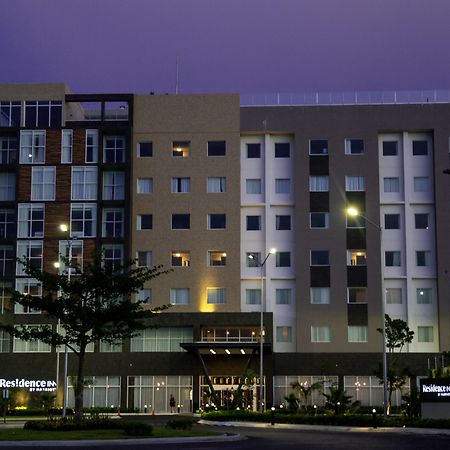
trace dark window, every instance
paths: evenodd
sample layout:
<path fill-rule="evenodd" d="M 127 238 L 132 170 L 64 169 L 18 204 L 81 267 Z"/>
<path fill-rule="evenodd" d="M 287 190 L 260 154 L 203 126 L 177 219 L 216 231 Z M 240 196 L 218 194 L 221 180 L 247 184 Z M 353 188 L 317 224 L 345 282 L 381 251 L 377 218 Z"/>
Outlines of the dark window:
<path fill-rule="evenodd" d="M 261 230 L 261 216 L 247 216 L 246 219 L 246 226 L 248 231 L 254 231 Z"/>
<path fill-rule="evenodd" d="M 139 229 L 141 230 L 145 230 L 152 229 L 152 215 L 150 214 L 142 214 L 144 215 L 140 215 L 140 225 Z"/>
<path fill-rule="evenodd" d="M 172 214 L 172 229 L 189 229 L 190 227 L 190 214 Z"/>
<path fill-rule="evenodd" d="M 426 213 L 417 213 L 419 214 L 415 214 L 415 228 L 418 229 L 428 229 L 428 227 L 429 215 Z"/>
<path fill-rule="evenodd" d="M 209 217 L 209 229 L 225 229 L 226 227 L 226 214 L 210 214 Z"/>
<path fill-rule="evenodd" d="M 364 141 L 360 139 L 348 139 L 346 142 L 346 154 L 363 154 L 364 152 Z"/>
<path fill-rule="evenodd" d="M 25 104 L 25 127 L 32 127 L 46 128 L 50 127 L 61 127 L 62 119 L 62 103 L 57 101 L 27 101 Z"/>
<path fill-rule="evenodd" d="M 138 157 L 152 157 L 153 155 L 153 146 L 152 142 L 142 142 L 138 144 Z"/>
<path fill-rule="evenodd" d="M 225 156 L 226 150 L 226 142 L 224 141 L 208 141 L 208 156 Z"/>
<path fill-rule="evenodd" d="M 278 158 L 289 158 L 290 156 L 290 144 L 288 143 L 275 143 L 275 157 Z"/>
<path fill-rule="evenodd" d="M 385 220 L 385 224 L 384 228 L 387 229 L 399 229 L 400 227 L 400 215 L 398 214 L 385 214 L 384 218 Z"/>
<path fill-rule="evenodd" d="M 312 266 L 321 265 L 329 265 L 329 252 L 326 250 L 312 250 L 311 253 L 311 264 Z"/>
<path fill-rule="evenodd" d="M 314 212 L 310 213 L 310 224 L 311 228 L 328 228 L 329 224 L 329 213 L 327 212 Z"/>
<path fill-rule="evenodd" d="M 276 255 L 276 267 L 290 267 L 291 265 L 290 256 L 290 252 L 277 252 Z"/>
<path fill-rule="evenodd" d="M 310 155 L 327 155 L 328 153 L 328 140 L 311 140 L 310 143 Z"/>
<path fill-rule="evenodd" d="M 383 141 L 382 146 L 383 144 L 383 156 L 396 156 L 398 152 L 398 142 L 396 141 Z"/>
<path fill-rule="evenodd" d="M 414 156 L 427 155 L 428 153 L 428 142 L 425 140 L 421 140 L 417 141 L 413 141 L 413 154 Z"/>
<path fill-rule="evenodd" d="M 20 127 L 21 105 L 21 101 L 7 101 L 5 102 L 0 102 L 0 127 Z"/>
<path fill-rule="evenodd" d="M 250 143 L 248 144 L 247 145 L 247 158 L 260 158 L 261 156 L 261 147 L 259 143 Z"/>
<path fill-rule="evenodd" d="M 289 215 L 276 215 L 276 230 L 291 230 L 291 216 Z"/>
<path fill-rule="evenodd" d="M 401 255 L 399 251 L 386 251 L 385 254 L 385 263 L 386 267 L 392 267 L 397 266 L 397 267 L 401 266 Z"/>
<path fill-rule="evenodd" d="M 15 215 L 14 210 L 10 209 L 2 209 L 0 212 L 0 239 L 6 239 L 13 238 L 15 234 Z"/>
<path fill-rule="evenodd" d="M 422 267 L 424 267 L 428 265 L 428 261 L 429 257 L 428 256 L 429 252 L 425 251 L 416 251 L 416 262 L 417 266 Z"/>

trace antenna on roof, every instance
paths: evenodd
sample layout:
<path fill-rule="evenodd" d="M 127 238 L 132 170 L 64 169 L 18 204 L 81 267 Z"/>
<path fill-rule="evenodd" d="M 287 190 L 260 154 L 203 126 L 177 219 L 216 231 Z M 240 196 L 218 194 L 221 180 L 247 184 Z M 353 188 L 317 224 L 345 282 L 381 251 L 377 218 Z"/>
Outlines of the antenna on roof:
<path fill-rule="evenodd" d="M 176 61 L 176 79 L 175 94 L 178 94 L 179 92 L 179 57 L 177 54 Z"/>

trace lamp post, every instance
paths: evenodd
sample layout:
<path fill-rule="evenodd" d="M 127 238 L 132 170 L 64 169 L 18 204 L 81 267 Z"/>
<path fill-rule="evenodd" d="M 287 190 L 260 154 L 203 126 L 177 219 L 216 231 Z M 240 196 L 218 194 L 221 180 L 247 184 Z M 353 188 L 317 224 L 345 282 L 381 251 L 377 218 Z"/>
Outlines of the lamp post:
<path fill-rule="evenodd" d="M 260 271 L 261 293 L 260 323 L 260 366 L 259 375 L 260 379 L 259 394 L 260 399 L 259 406 L 259 411 L 263 413 L 264 407 L 263 397 L 264 393 L 264 385 L 263 381 L 264 377 L 264 358 L 263 354 L 264 346 L 264 341 L 263 337 L 264 333 L 264 315 L 265 303 L 264 280 L 264 267 L 268 259 L 271 255 L 276 253 L 276 249 L 272 248 L 267 254 L 264 259 L 260 264 Z"/>
<path fill-rule="evenodd" d="M 385 282 L 384 278 L 385 264 L 383 250 L 383 227 L 370 219 L 353 207 L 349 207 L 347 210 L 347 215 L 354 217 L 361 217 L 373 226 L 379 231 L 380 243 L 381 274 L 381 306 L 382 324 L 381 328 L 382 332 L 382 360 L 383 394 L 383 413 L 384 417 L 387 417 L 388 396 L 387 375 L 387 358 L 386 337 L 385 314 Z"/>

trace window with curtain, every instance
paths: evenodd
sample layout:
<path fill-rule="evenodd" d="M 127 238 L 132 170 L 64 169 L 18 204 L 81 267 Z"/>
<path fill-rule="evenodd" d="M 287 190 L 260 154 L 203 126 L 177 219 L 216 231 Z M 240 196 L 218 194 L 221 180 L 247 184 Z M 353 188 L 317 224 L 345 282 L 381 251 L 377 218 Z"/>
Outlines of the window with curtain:
<path fill-rule="evenodd" d="M 224 288 L 207 288 L 207 304 L 225 304 L 226 302 L 226 289 Z"/>
<path fill-rule="evenodd" d="M 55 200 L 55 193 L 56 171 L 56 167 L 32 167 L 32 174 L 31 197 L 32 200 L 42 200 L 51 201 Z"/>
<path fill-rule="evenodd" d="M 331 342 L 331 330 L 329 326 L 311 326 L 311 342 L 316 343 L 324 343 Z"/>
<path fill-rule="evenodd" d="M 14 201 L 16 197 L 16 177 L 15 173 L 10 173 L 4 172 L 0 174 L 0 201 Z"/>
<path fill-rule="evenodd" d="M 417 288 L 416 290 L 416 294 L 417 304 L 431 304 L 432 302 L 432 289 L 430 288 Z"/>
<path fill-rule="evenodd" d="M 42 288 L 41 284 L 34 279 L 28 278 L 22 278 L 20 279 L 16 279 L 16 287 L 15 287 L 18 292 L 32 296 L 42 296 Z M 14 304 L 14 314 L 40 314 L 40 310 L 36 308 L 32 308 L 28 306 L 18 304 Z"/>
<path fill-rule="evenodd" d="M 364 287 L 350 287 L 347 289 L 348 303 L 359 303 L 359 304 L 363 303 L 367 303 L 367 289 Z"/>
<path fill-rule="evenodd" d="M 44 235 L 44 208 L 45 208 L 43 204 L 31 204 L 18 204 L 18 229 L 17 236 L 20 238 L 25 238 L 38 237 L 42 238 Z"/>
<path fill-rule="evenodd" d="M 330 288 L 328 287 L 313 287 L 311 288 L 310 289 L 310 300 L 311 304 L 330 304 Z"/>
<path fill-rule="evenodd" d="M 352 326 L 348 326 L 348 342 L 353 343 L 360 343 L 367 342 L 368 340 L 368 329 L 367 325 L 350 325 Z"/>
<path fill-rule="evenodd" d="M 386 251 L 385 254 L 385 263 L 386 267 L 397 267 L 401 266 L 401 255 L 400 251 Z"/>
<path fill-rule="evenodd" d="M 383 182 L 384 192 L 387 193 L 400 192 L 400 182 L 399 177 L 385 177 L 384 179 L 383 177 Z"/>
<path fill-rule="evenodd" d="M 18 240 L 17 243 L 17 257 L 27 259 L 33 267 L 42 270 L 43 254 L 43 242 L 35 240 Z M 16 267 L 16 275 L 25 275 L 24 267 L 21 263 L 17 262 Z"/>
<path fill-rule="evenodd" d="M 345 142 L 345 153 L 348 154 L 363 154 L 364 152 L 364 141 L 361 139 L 346 139 Z"/>
<path fill-rule="evenodd" d="M 42 341 L 36 340 L 27 341 L 21 340 L 17 338 L 14 338 L 13 345 L 13 352 L 18 353 L 27 352 L 51 352 L 51 345 L 43 343 Z M 42 327 L 40 326 L 42 325 L 35 324 L 31 325 L 25 325 L 15 326 L 17 327 L 36 328 Z"/>
<path fill-rule="evenodd" d="M 292 342 L 292 327 L 290 326 L 277 326 L 276 329 L 276 341 L 282 343 L 288 343 Z"/>
<path fill-rule="evenodd" d="M 77 204 L 73 203 L 71 206 L 71 226 L 70 228 L 72 236 L 83 237 L 96 237 L 96 204 Z"/>
<path fill-rule="evenodd" d="M 3 314 L 11 312 L 12 308 L 11 295 L 11 290 L 13 286 L 11 282 L 1 282 L 0 280 L 0 314 Z"/>
<path fill-rule="evenodd" d="M 10 334 L 3 330 L 0 330 L 0 352 L 2 353 L 9 352 L 10 350 Z"/>
<path fill-rule="evenodd" d="M 153 143 L 151 142 L 140 142 L 139 144 L 138 142 L 137 155 L 139 157 L 152 157 L 153 155 Z"/>
<path fill-rule="evenodd" d="M 400 288 L 386 288 L 386 303 L 389 304 L 402 304 L 402 289 Z"/>
<path fill-rule="evenodd" d="M 137 267 L 151 267 L 153 264 L 152 251 L 138 251 L 136 254 L 136 262 Z"/>
<path fill-rule="evenodd" d="M 190 178 L 186 177 L 176 177 L 172 178 L 172 193 L 189 193 L 191 189 L 191 187 Z"/>
<path fill-rule="evenodd" d="M 20 133 L 20 164 L 41 164 L 45 163 L 45 145 L 46 131 L 34 131 L 22 130 Z"/>
<path fill-rule="evenodd" d="M 261 179 L 246 179 L 246 193 L 249 194 L 261 194 L 262 190 Z"/>
<path fill-rule="evenodd" d="M 69 129 L 65 129 L 61 131 L 61 163 L 72 163 L 72 158 L 73 136 L 73 130 Z"/>
<path fill-rule="evenodd" d="M 97 200 L 97 167 L 82 167 L 72 167 L 72 192 L 71 196 L 72 200 Z"/>
<path fill-rule="evenodd" d="M 363 176 L 345 176 L 346 191 L 365 191 L 365 177 Z"/>
<path fill-rule="evenodd" d="M 190 292 L 189 288 L 171 288 L 170 291 L 170 304 L 175 305 L 185 305 L 189 304 L 190 296 Z"/>
<path fill-rule="evenodd" d="M 137 217 L 137 229 L 140 230 L 148 230 L 152 229 L 153 222 L 153 218 L 152 214 L 139 214 Z"/>
<path fill-rule="evenodd" d="M 426 267 L 431 265 L 431 251 L 424 251 L 420 250 L 422 251 L 416 251 L 416 265 L 419 267 Z"/>
<path fill-rule="evenodd" d="M 413 182 L 414 188 L 414 192 L 425 192 L 429 191 L 429 177 L 414 177 Z"/>
<path fill-rule="evenodd" d="M 429 343 L 434 342 L 434 330 L 433 326 L 418 326 L 417 331 L 417 339 L 419 343 Z"/>
<path fill-rule="evenodd" d="M 261 289 L 246 289 L 246 304 L 251 305 L 260 305 L 261 303 Z"/>
<path fill-rule="evenodd" d="M 289 288 L 277 288 L 275 292 L 276 294 L 276 304 L 281 305 L 286 305 L 291 304 L 292 300 L 292 290 Z"/>
<path fill-rule="evenodd" d="M 291 191 L 291 180 L 289 179 L 275 179 L 275 193 L 280 194 L 289 194 Z"/>
<path fill-rule="evenodd" d="M 289 215 L 276 215 L 275 220 L 276 230 L 291 230 L 291 216 Z"/>
<path fill-rule="evenodd" d="M 309 184 L 310 192 L 325 192 L 329 191 L 329 177 L 327 176 L 310 176 L 309 179 Z"/>
<path fill-rule="evenodd" d="M 247 267 L 258 267 L 260 266 L 261 258 L 261 253 L 259 252 L 248 252 L 247 254 L 246 252 L 246 257 Z"/>
<path fill-rule="evenodd" d="M 153 178 L 138 178 L 137 181 L 137 193 L 140 194 L 152 193 L 153 191 Z"/>
<path fill-rule="evenodd" d="M 208 177 L 207 180 L 207 192 L 210 193 L 222 193 L 226 192 L 226 177 Z"/>
<path fill-rule="evenodd" d="M 125 181 L 125 176 L 124 172 L 114 171 L 109 172 L 104 172 L 103 177 L 103 200 L 123 200 L 125 195 L 125 191 L 124 187 Z"/>
<path fill-rule="evenodd" d="M 83 271 L 83 240 L 73 240 L 71 246 L 71 256 L 72 256 L 70 265 L 72 274 Z M 69 242 L 66 240 L 59 240 L 59 254 L 63 256 L 67 261 L 69 258 Z M 59 272 L 61 274 L 66 272 L 66 265 L 65 261 L 59 258 L 59 265 L 60 263 Z"/>
<path fill-rule="evenodd" d="M 98 130 L 91 129 L 86 130 L 85 153 L 85 163 L 96 163 L 98 160 L 99 134 Z"/>
<path fill-rule="evenodd" d="M 275 257 L 276 255 L 276 267 L 290 267 L 291 265 L 291 253 L 289 252 L 276 252 Z"/>

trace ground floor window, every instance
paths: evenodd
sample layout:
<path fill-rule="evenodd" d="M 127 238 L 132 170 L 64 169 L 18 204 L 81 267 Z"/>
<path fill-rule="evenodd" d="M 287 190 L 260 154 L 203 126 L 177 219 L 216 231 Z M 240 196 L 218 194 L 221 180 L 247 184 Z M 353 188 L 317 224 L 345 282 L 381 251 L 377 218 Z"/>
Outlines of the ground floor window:
<path fill-rule="evenodd" d="M 192 412 L 193 378 L 190 376 L 148 376 L 128 376 L 127 403 L 128 409 L 146 413 L 145 412 L 158 414 L 162 413 L 179 412 Z M 175 400 L 176 410 L 171 412 L 170 402 L 171 395 Z"/>
<path fill-rule="evenodd" d="M 118 408 L 120 405 L 120 391 L 121 381 L 120 376 L 85 376 L 85 382 L 83 404 L 85 408 L 96 407 L 105 407 Z M 73 408 L 75 404 L 74 388 L 76 383 L 76 377 L 69 377 L 68 382 L 68 406 Z"/>

